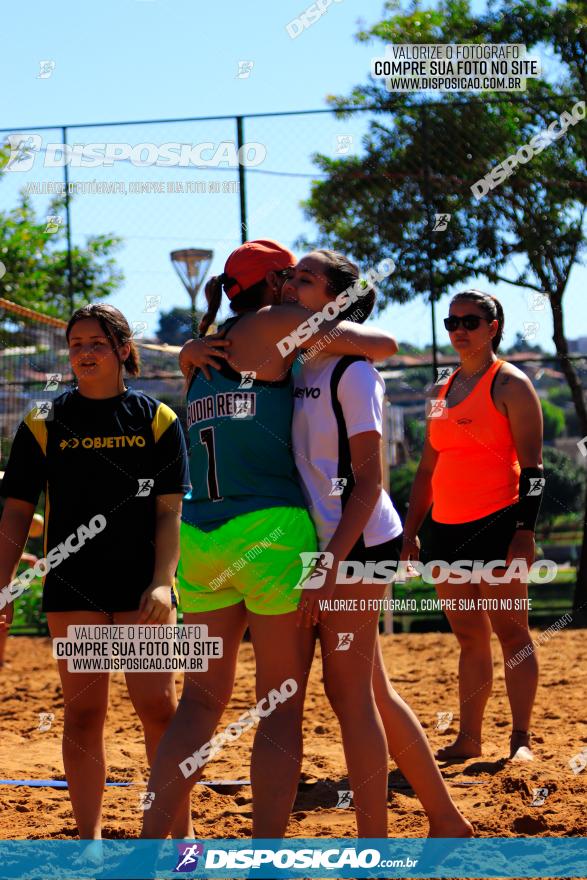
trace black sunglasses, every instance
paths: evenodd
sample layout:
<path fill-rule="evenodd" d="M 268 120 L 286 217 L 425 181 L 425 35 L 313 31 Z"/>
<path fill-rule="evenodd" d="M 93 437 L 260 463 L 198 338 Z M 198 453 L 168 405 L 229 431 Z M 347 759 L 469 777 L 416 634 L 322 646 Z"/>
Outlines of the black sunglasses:
<path fill-rule="evenodd" d="M 291 279 L 295 273 L 295 267 L 290 267 L 280 270 L 276 270 L 275 274 L 281 279 L 285 281 Z"/>
<path fill-rule="evenodd" d="M 456 331 L 461 325 L 467 330 L 475 330 L 479 328 L 481 320 L 488 320 L 477 315 L 471 314 L 466 314 L 468 315 L 460 316 L 452 315 L 444 319 L 444 325 L 447 331 L 452 332 Z"/>

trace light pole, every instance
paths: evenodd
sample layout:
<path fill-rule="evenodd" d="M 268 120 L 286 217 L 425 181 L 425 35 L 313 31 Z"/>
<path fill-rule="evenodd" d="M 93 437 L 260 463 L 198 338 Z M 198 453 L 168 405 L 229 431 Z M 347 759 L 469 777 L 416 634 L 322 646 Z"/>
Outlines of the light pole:
<path fill-rule="evenodd" d="M 170 257 L 174 267 L 189 295 L 191 303 L 191 312 L 192 334 L 195 338 L 197 334 L 196 317 L 196 297 L 213 258 L 213 251 L 189 248 L 171 252 Z"/>

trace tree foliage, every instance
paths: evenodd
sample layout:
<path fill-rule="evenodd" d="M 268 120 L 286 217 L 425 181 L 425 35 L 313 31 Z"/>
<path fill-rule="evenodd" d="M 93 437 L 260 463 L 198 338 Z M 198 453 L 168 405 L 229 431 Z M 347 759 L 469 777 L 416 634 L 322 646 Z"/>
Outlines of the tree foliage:
<path fill-rule="evenodd" d="M 565 425 L 565 415 L 563 410 L 558 406 L 548 400 L 541 399 L 541 405 L 543 418 L 544 432 L 544 440 L 551 441 L 560 436 L 564 433 Z"/>
<path fill-rule="evenodd" d="M 403 521 L 405 520 L 411 490 L 418 466 L 418 461 L 411 459 L 401 465 L 390 470 L 390 494 L 395 506 Z"/>
<path fill-rule="evenodd" d="M 55 232 L 48 231 L 47 216 L 38 216 L 29 197 L 21 193 L 17 206 L 0 212 L 0 259 L 7 270 L 0 281 L 0 296 L 36 311 L 66 320 L 72 312 L 72 303 L 69 292 L 68 260 L 65 223 L 59 224 Z M 113 235 L 97 235 L 87 237 L 85 245 L 73 244 L 71 252 L 73 308 L 107 297 L 116 291 L 123 279 L 122 273 L 117 266 L 113 255 L 121 244 L 121 240 Z M 63 221 L 65 205 L 62 197 L 51 200 L 47 215 L 58 215 Z M 0 147 L 0 187 L 2 178 L 1 169 L 5 161 L 6 148 Z"/>
<path fill-rule="evenodd" d="M 359 155 L 334 158 L 319 154 L 314 157 L 322 178 L 315 181 L 304 209 L 318 229 L 316 245 L 340 250 L 369 267 L 386 257 L 394 260 L 397 270 L 381 284 L 380 308 L 424 294 L 435 297 L 481 278 L 547 296 L 551 307 L 554 343 L 572 398 L 581 436 L 587 435 L 587 408 L 583 390 L 568 351 L 562 302 L 572 268 L 585 258 L 584 226 L 587 208 L 587 125 L 581 121 L 516 168 L 510 176 L 478 200 L 470 187 L 584 99 L 587 93 L 587 37 L 584 0 L 519 0 L 495 0 L 483 14 L 473 14 L 469 0 L 442 0 L 435 9 L 424 9 L 417 0 L 404 13 L 390 0 L 384 4 L 384 19 L 360 31 L 357 39 L 378 44 L 475 43 L 524 43 L 530 51 L 539 47 L 552 51 L 561 71 L 558 81 L 528 80 L 525 95 L 484 95 L 463 101 L 463 96 L 448 94 L 433 103 L 420 93 L 410 98 L 387 91 L 381 81 L 372 79 L 353 89 L 350 96 L 330 96 L 330 103 L 345 117 L 344 107 L 371 107 L 373 115 Z M 587 510 L 575 608 L 587 603 Z M 451 214 L 446 231 L 433 231 L 434 214 Z"/>
<path fill-rule="evenodd" d="M 315 182 L 304 208 L 319 230 L 316 243 L 352 254 L 363 265 L 373 265 L 386 256 L 395 260 L 396 270 L 381 286 L 380 309 L 391 301 L 402 302 L 434 290 L 436 296 L 481 277 L 492 283 L 504 282 L 527 291 L 545 294 L 550 299 L 554 328 L 553 336 L 580 421 L 587 434 L 587 409 L 573 365 L 567 358 L 562 301 L 572 267 L 584 257 L 583 227 L 587 205 L 586 164 L 587 126 L 582 122 L 571 127 L 479 201 L 470 189 L 474 183 L 584 97 L 587 44 L 581 5 L 571 2 L 558 7 L 542 0 L 495 4 L 487 14 L 473 15 L 468 2 L 445 1 L 436 10 L 423 11 L 416 2 L 408 13 L 392 11 L 393 3 L 386 4 L 387 18 L 360 33 L 358 39 L 399 43 L 524 42 L 531 48 L 544 41 L 559 56 L 565 76 L 559 85 L 529 79 L 526 97 L 488 95 L 463 101 L 461 96 L 449 95 L 435 102 L 391 94 L 375 79 L 354 89 L 350 97 L 331 97 L 334 106 L 369 106 L 376 109 L 360 155 L 333 158 L 319 154 L 314 157 L 323 178 Z M 431 225 L 435 212 L 452 215 L 446 231 L 432 234 Z"/>
<path fill-rule="evenodd" d="M 546 481 L 540 515 L 540 521 L 550 522 L 557 516 L 562 514 L 577 513 L 581 512 L 581 504 L 585 489 L 586 476 L 585 469 L 579 466 L 568 456 L 562 452 L 551 447 L 545 447 L 543 454 L 544 470 Z"/>
<path fill-rule="evenodd" d="M 172 345 L 183 345 L 188 339 L 192 337 L 192 318 L 191 309 L 178 307 L 174 307 L 168 311 L 161 311 L 159 318 L 159 326 L 157 331 L 157 335 L 160 341 Z M 202 317 L 200 313 L 196 313 L 196 325 Z"/>

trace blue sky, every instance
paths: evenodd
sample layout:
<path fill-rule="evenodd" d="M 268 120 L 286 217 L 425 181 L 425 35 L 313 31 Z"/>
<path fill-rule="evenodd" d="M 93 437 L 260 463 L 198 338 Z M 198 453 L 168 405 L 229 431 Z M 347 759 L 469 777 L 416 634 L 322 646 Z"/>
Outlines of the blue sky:
<path fill-rule="evenodd" d="M 31 0 L 24 9 L 12 3 L 3 9 L 0 66 L 3 84 L 1 127 L 13 131 L 32 126 L 272 112 L 324 108 L 327 94 L 348 94 L 353 86 L 366 81 L 372 56 L 382 50 L 354 40 L 359 17 L 370 24 L 381 17 L 381 0 L 340 0 L 331 4 L 319 21 L 292 40 L 285 27 L 309 5 L 305 0 L 256 0 L 251 4 L 227 0 L 205 5 L 188 0 L 104 0 L 100 3 L 62 6 Z M 161 308 L 189 303 L 167 257 L 171 249 L 190 246 L 214 249 L 213 271 L 221 271 L 225 256 L 239 243 L 238 195 L 220 191 L 195 194 L 81 195 L 72 200 L 73 241 L 84 242 L 88 234 L 113 231 L 126 241 L 118 256 L 127 281 L 113 300 L 132 320 L 146 320 L 150 331 L 156 328 L 156 315 L 144 315 L 144 296 L 161 296 Z M 340 123 L 323 116 L 247 121 L 244 139 L 265 144 L 267 151 L 262 173 L 248 172 L 249 221 L 251 237 L 276 237 L 290 245 L 307 227 L 298 204 L 308 191 L 314 151 L 334 153 L 339 136 L 353 136 L 353 150 L 359 150 L 364 124 L 360 119 Z M 190 124 L 84 129 L 70 133 L 70 142 L 188 143 L 234 141 L 234 125 L 231 120 Z M 195 181 L 207 186 L 236 180 L 234 171 L 212 168 L 196 175 L 193 169 L 134 168 L 126 162 L 124 169 L 70 169 L 71 180 Z M 500 295 L 506 310 L 506 345 L 526 321 L 539 323 L 535 341 L 552 351 L 550 311 L 530 312 L 527 292 L 503 285 L 491 287 L 479 278 L 476 285 Z M 391 306 L 376 320 L 399 338 L 421 346 L 431 340 L 429 306 L 420 299 L 404 306 Z M 583 268 L 575 269 L 566 297 L 566 322 L 569 336 L 587 335 L 587 310 L 582 306 L 587 272 Z M 62 169 L 35 168 L 35 173 L 5 175 L 0 185 L 0 207 L 13 206 L 18 190 L 26 181 L 61 181 Z M 437 324 L 439 342 L 448 341 L 440 320 L 447 309 L 446 297 L 439 305 Z M 51 77 L 38 78 L 41 60 L 55 61 Z M 249 78 L 237 78 L 238 64 L 243 61 L 254 62 Z M 33 200 L 42 216 L 49 198 L 38 195 Z M 44 135 L 46 144 L 62 141 L 57 129 Z"/>

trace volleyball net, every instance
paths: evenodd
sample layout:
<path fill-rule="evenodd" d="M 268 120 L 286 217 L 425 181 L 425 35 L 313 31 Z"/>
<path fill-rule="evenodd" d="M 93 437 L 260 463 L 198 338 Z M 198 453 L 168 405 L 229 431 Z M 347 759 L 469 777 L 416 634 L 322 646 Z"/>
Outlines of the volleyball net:
<path fill-rule="evenodd" d="M 19 423 L 29 410 L 41 400 L 51 400 L 71 386 L 73 379 L 65 336 L 66 322 L 0 297 L 0 470 L 6 464 L 13 438 Z M 142 367 L 140 377 L 130 380 L 131 386 L 161 400 L 171 406 L 183 420 L 185 411 L 183 399 L 183 385 L 177 361 L 178 347 L 137 341 L 140 350 Z"/>

